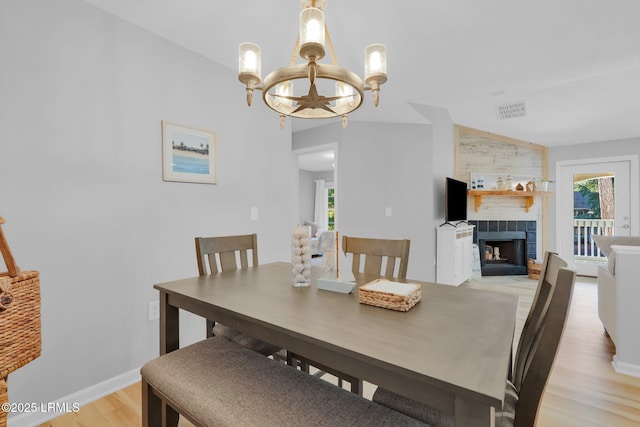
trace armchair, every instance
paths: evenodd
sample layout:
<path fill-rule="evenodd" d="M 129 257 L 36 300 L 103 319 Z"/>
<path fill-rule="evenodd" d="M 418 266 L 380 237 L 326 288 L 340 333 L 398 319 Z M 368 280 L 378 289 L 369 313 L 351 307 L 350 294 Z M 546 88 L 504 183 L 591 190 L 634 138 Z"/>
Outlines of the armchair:
<path fill-rule="evenodd" d="M 593 236 L 603 254 L 607 256 L 607 264 L 598 267 L 598 313 L 603 326 L 617 349 L 612 362 L 614 369 L 618 372 L 640 377 L 640 341 L 638 337 L 637 326 L 640 322 L 640 283 L 638 279 L 638 267 L 640 263 L 640 237 Z"/>

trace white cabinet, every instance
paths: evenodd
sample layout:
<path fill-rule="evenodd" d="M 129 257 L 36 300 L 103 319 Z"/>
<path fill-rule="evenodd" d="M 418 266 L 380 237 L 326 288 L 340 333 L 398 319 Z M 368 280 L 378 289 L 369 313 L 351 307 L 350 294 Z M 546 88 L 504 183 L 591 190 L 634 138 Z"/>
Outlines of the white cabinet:
<path fill-rule="evenodd" d="M 456 226 L 446 224 L 437 228 L 437 242 L 436 281 L 437 283 L 457 286 L 469 279 L 472 275 L 473 227 L 475 226 L 464 224 Z"/>

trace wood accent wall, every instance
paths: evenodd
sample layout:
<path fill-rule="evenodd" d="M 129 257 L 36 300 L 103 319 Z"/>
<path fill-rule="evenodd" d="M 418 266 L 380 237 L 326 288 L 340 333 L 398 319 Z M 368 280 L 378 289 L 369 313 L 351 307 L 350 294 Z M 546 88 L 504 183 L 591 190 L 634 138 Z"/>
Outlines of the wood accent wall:
<path fill-rule="evenodd" d="M 548 178 L 548 158 L 547 147 L 455 124 L 454 130 L 455 156 L 455 165 L 454 178 L 471 184 L 470 173 L 502 174 L 503 180 L 507 175 L 518 176 L 529 176 L 537 178 Z M 535 220 L 539 222 L 538 238 L 539 256 L 543 254 L 547 247 L 548 197 L 536 197 L 534 204 L 530 210 L 526 212 L 523 198 L 493 196 L 484 198 L 482 205 L 476 213 L 472 197 L 468 201 L 468 219 L 473 220 Z"/>

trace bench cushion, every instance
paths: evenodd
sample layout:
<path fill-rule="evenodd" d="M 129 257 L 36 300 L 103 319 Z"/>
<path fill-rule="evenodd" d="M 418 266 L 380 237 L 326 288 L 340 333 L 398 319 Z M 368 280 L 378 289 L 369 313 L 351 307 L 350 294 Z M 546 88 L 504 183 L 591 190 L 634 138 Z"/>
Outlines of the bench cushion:
<path fill-rule="evenodd" d="M 243 348 L 237 344 L 220 337 L 213 337 L 152 360 L 142 367 L 141 374 L 152 387 L 173 401 L 179 413 L 187 413 L 202 425 L 229 426 L 263 426 L 267 425 L 290 426 L 424 426 L 424 423 L 361 397 L 322 380 Z"/>

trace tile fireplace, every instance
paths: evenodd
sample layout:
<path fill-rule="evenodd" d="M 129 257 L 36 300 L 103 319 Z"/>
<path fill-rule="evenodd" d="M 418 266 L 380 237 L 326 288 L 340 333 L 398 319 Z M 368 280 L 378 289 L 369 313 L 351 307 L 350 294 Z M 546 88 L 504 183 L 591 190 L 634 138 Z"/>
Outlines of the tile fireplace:
<path fill-rule="evenodd" d="M 504 221 L 488 220 L 475 220 L 468 223 L 475 226 L 473 242 L 478 245 L 482 275 L 486 276 L 507 275 L 527 275 L 527 262 L 529 258 L 537 259 L 537 221 L 511 220 Z"/>

